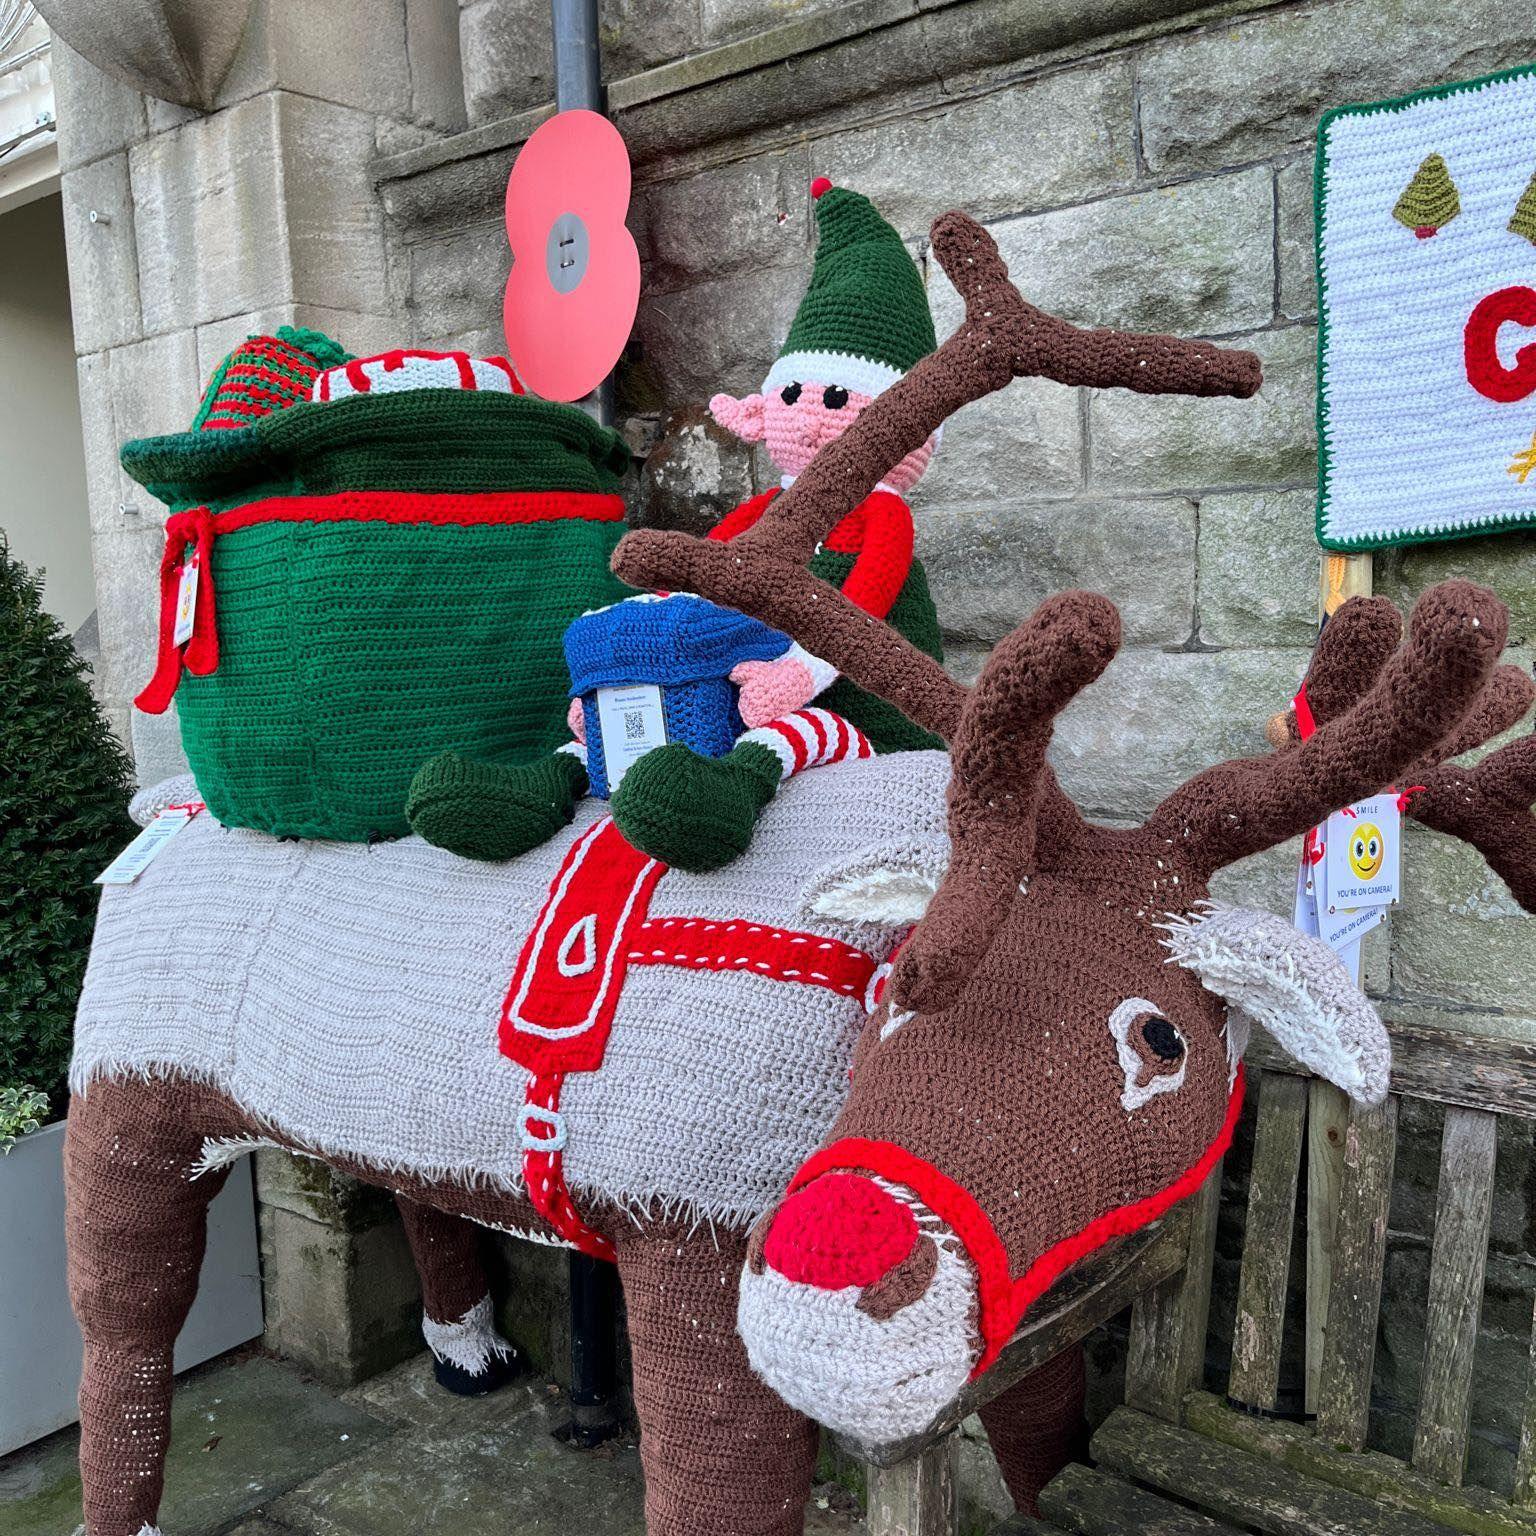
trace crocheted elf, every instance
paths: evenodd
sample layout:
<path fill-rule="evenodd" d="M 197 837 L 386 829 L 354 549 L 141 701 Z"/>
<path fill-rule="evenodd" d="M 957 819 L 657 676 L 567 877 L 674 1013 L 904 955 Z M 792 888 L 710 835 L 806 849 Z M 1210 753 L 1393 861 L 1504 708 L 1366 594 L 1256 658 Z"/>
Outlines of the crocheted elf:
<path fill-rule="evenodd" d="M 747 848 L 757 817 L 785 779 L 802 769 L 849 756 L 938 745 L 886 702 L 840 678 L 835 668 L 788 641 L 778 656 L 745 655 L 729 672 L 744 733 L 725 753 L 714 756 L 686 740 L 671 739 L 637 759 L 612 794 L 611 813 L 629 842 L 668 865 L 699 872 L 722 866 Z M 898 234 L 863 196 L 820 179 L 811 185 L 820 237 L 808 291 L 760 391 L 739 399 L 722 393 L 709 403 L 718 422 L 747 442 L 763 442 L 787 485 L 877 397 L 935 347 L 935 335 L 922 280 Z M 585 722 L 578 698 L 570 711 L 574 743 L 550 759 L 514 768 L 471 763 L 450 755 L 426 766 L 412 788 L 411 821 L 421 836 L 468 856 L 504 860 L 537 845 L 567 822 L 577 799 L 588 791 Z M 811 570 L 937 659 L 942 653 L 937 619 L 923 569 L 913 556 L 913 519 L 904 497 L 925 471 L 938 444 L 936 433 L 888 473 L 877 489 L 839 524 L 810 561 Z M 747 500 L 724 518 L 709 537 L 728 540 L 752 525 L 780 492 L 778 487 Z"/>

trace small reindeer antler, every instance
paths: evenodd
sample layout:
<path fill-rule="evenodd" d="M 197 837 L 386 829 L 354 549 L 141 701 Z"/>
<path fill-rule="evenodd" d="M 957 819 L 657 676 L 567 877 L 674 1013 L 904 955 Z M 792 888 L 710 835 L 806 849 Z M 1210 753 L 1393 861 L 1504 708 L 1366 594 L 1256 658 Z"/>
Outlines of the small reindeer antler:
<path fill-rule="evenodd" d="M 1497 666 L 1471 709 L 1450 734 L 1405 771 L 1406 786 L 1416 789 L 1407 802 L 1408 814 L 1430 828 L 1465 841 L 1479 851 L 1527 911 L 1536 910 L 1536 734 L 1514 741 L 1473 767 L 1459 767 L 1448 760 L 1479 747 L 1518 724 L 1536 701 L 1536 683 L 1516 666 Z M 1396 609 L 1384 599 L 1356 598 L 1345 604 L 1325 627 L 1307 673 L 1307 697 L 1315 718 L 1321 723 L 1344 711 L 1373 680 L 1386 660 L 1370 637 L 1383 633 Z M 1292 715 L 1290 729 L 1293 740 L 1298 732 Z"/>
<path fill-rule="evenodd" d="M 1376 618 L 1359 611 L 1321 653 L 1329 661 L 1315 678 L 1327 706 L 1346 705 L 1305 742 L 1266 757 L 1232 761 L 1198 775 L 1162 802 L 1146 825 L 1183 849 L 1195 869 L 1206 875 L 1241 858 L 1276 845 L 1324 820 L 1330 813 L 1397 780 L 1461 731 L 1478 709 L 1507 635 L 1508 613 L 1492 592 L 1464 581 L 1447 581 L 1427 591 L 1414 608 L 1408 641 L 1372 673 L 1367 664 L 1363 692 L 1348 681 L 1339 665 L 1352 626 L 1378 651 L 1386 631 Z M 1323 631 L 1326 641 L 1349 605 Z"/>
<path fill-rule="evenodd" d="M 638 530 L 622 540 L 612 560 L 615 573 L 636 587 L 691 590 L 781 628 L 858 684 L 886 698 L 916 722 L 950 740 L 955 732 L 966 691 L 929 658 L 803 568 L 818 543 L 867 496 L 887 470 L 919 446 L 953 412 L 1025 375 L 1047 377 L 1066 384 L 1126 388 L 1146 393 L 1250 396 L 1259 388 L 1261 368 L 1252 354 L 1166 336 L 1078 328 L 1033 307 L 1018 292 L 990 235 L 966 215 L 952 211 L 933 224 L 932 237 L 936 257 L 965 302 L 966 318 L 953 335 L 867 408 L 847 431 L 826 448 L 749 530 L 725 544 L 657 530 Z"/>

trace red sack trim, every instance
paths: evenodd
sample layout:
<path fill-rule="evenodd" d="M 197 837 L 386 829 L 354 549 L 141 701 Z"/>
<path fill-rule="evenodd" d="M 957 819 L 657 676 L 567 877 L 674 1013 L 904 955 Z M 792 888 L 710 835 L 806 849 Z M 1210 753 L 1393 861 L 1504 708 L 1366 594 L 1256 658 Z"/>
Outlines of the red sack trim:
<path fill-rule="evenodd" d="M 575 1207 L 563 1170 L 564 1124 L 559 1111 L 560 1092 L 565 1078 L 563 1072 L 530 1076 L 525 1096 L 523 1123 L 523 1173 L 530 1202 L 561 1239 L 585 1254 L 611 1262 L 617 1258 L 612 1244 L 586 1224 Z M 531 1128 L 537 1123 L 545 1128 L 537 1133 Z"/>
<path fill-rule="evenodd" d="M 635 944 L 626 957 L 633 965 L 675 965 L 690 969 L 720 972 L 744 969 L 771 979 L 819 987 L 846 996 L 863 997 L 877 966 L 872 956 L 850 945 L 817 935 L 741 921 L 715 921 L 699 918 L 652 918 L 641 923 L 635 934 Z"/>
<path fill-rule="evenodd" d="M 1046 1249 L 1019 1279 L 1013 1279 L 1005 1247 L 985 1211 L 967 1190 L 922 1158 L 891 1142 L 859 1138 L 840 1139 L 812 1156 L 793 1177 L 786 1193 L 792 1194 L 825 1172 L 861 1170 L 907 1187 L 948 1224 L 963 1244 L 978 1274 L 979 1327 L 983 1348 L 970 1379 L 982 1375 L 1013 1336 L 1026 1310 L 1072 1266 L 1113 1239 L 1134 1232 L 1160 1218 L 1178 1202 L 1199 1191 L 1230 1147 L 1244 1100 L 1245 1069 L 1239 1063 L 1220 1132 L 1194 1164 L 1160 1192 L 1105 1212 L 1076 1233 Z"/>
<path fill-rule="evenodd" d="M 216 514 L 203 506 L 172 515 L 167 521 L 160 575 L 160 616 L 156 669 L 134 704 L 144 712 L 160 714 L 168 707 L 179 683 L 182 660 L 194 675 L 208 675 L 218 667 L 212 551 L 215 537 L 267 522 L 375 522 L 437 526 L 503 526 L 568 519 L 615 523 L 625 518 L 624 499 L 618 495 L 565 491 L 467 492 L 409 492 L 389 490 L 353 490 L 318 496 L 268 498 Z M 173 640 L 178 574 L 188 543 L 196 545 L 200 568 L 193 634 L 183 657 Z M 212 423 L 214 429 L 238 423 Z"/>

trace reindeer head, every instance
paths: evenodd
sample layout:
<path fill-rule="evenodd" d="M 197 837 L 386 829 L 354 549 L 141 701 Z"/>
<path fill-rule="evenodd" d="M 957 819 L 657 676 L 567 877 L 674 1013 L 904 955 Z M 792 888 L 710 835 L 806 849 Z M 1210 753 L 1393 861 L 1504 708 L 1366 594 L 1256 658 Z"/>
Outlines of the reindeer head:
<path fill-rule="evenodd" d="M 953 213 L 934 226 L 934 248 L 968 303 L 961 330 L 869 409 L 741 539 L 713 546 L 672 534 L 632 533 L 614 558 L 625 580 L 697 591 L 774 624 L 951 742 L 947 868 L 936 850 L 903 850 L 877 868 L 825 871 L 806 895 L 816 910 L 844 918 L 916 922 L 855 1051 L 850 1093 L 832 1134 L 754 1231 L 738 1319 L 753 1365 L 788 1401 L 836 1428 L 873 1442 L 917 1431 L 998 1354 L 1026 1309 L 1068 1266 L 1109 1238 L 1147 1223 L 1198 1186 L 1227 1146 L 1240 1102 L 1243 1020 L 1261 1018 L 1295 1055 L 1366 1100 L 1386 1092 L 1385 1031 L 1328 952 L 1274 917 L 1211 907 L 1206 884 L 1216 869 L 1293 837 L 1435 753 L 1473 707 L 1503 647 L 1507 618 L 1490 592 L 1450 583 L 1421 599 L 1407 643 L 1382 665 L 1370 688 L 1308 740 L 1266 758 L 1229 762 L 1192 778 L 1133 830 L 1092 826 L 1062 791 L 1045 761 L 1055 715 L 1105 668 L 1119 644 L 1119 615 L 1106 599 L 1079 591 L 1052 598 L 995 649 L 973 691 L 805 571 L 802 563 L 818 539 L 950 411 L 1023 373 L 1144 389 L 1252 392 L 1253 361 L 1196 343 L 1070 329 L 1024 303 L 983 230 Z"/>

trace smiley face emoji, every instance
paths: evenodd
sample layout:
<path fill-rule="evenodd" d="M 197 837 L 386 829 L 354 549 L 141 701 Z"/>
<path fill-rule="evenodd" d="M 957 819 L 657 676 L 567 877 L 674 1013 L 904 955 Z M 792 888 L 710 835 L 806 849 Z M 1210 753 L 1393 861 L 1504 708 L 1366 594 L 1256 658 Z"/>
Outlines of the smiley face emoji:
<path fill-rule="evenodd" d="M 1378 874 L 1382 867 L 1385 851 L 1384 839 L 1378 827 L 1371 822 L 1362 822 L 1352 830 L 1348 844 L 1348 859 L 1353 872 L 1363 880 L 1370 880 Z"/>

